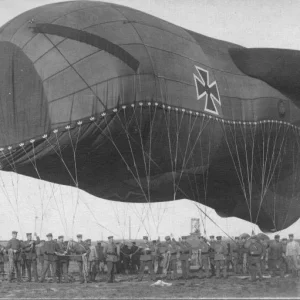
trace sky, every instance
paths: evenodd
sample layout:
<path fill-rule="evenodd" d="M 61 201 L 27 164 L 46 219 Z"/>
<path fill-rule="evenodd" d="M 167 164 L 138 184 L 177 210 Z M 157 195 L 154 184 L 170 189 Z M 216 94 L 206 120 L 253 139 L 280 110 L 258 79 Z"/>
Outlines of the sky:
<path fill-rule="evenodd" d="M 144 235 L 149 235 L 152 239 L 172 234 L 177 238 L 190 233 L 191 218 L 200 218 L 201 232 L 205 227 L 208 234 L 225 235 L 224 232 L 232 236 L 251 231 L 260 232 L 256 226 L 248 222 L 235 218 L 221 218 L 211 209 L 200 206 L 215 223 L 204 217 L 194 202 L 187 200 L 174 201 L 167 203 L 154 204 L 150 206 L 146 204 L 130 204 L 108 201 L 94 197 L 82 191 L 73 188 L 60 186 L 14 174 L 0 172 L 0 239 L 9 239 L 12 230 L 19 230 L 19 236 L 24 238 L 26 232 L 37 232 L 43 239 L 47 233 L 51 232 L 56 236 L 62 234 L 69 238 L 75 237 L 77 233 L 82 233 L 84 238 L 103 239 L 112 234 L 117 238 L 140 238 Z M 193 31 L 215 38 L 228 41 L 248 47 L 284 48 L 300 50 L 300 28 L 299 24 L 300 6 L 300 1 L 264 0 L 133 0 L 113 0 L 106 2 L 116 3 L 143 11 Z M 41 5 L 62 1 L 40 0 L 0 0 L 0 26 L 24 11 Z M 279 234 L 285 236 L 291 232 L 295 233 L 299 238 L 300 220 Z M 131 234 L 129 229 L 131 222 Z"/>

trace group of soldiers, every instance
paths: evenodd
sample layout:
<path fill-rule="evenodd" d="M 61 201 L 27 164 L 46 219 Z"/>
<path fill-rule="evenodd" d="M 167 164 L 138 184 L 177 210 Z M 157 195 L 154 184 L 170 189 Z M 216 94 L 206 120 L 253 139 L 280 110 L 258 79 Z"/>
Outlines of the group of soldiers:
<path fill-rule="evenodd" d="M 256 281 L 257 275 L 260 280 L 267 267 L 274 277 L 278 271 L 282 278 L 287 272 L 291 272 L 294 277 L 298 276 L 298 261 L 300 254 L 300 247 L 291 233 L 288 240 L 284 239 L 280 240 L 280 236 L 276 235 L 273 241 L 262 240 L 256 236 L 249 237 L 235 238 L 233 242 L 223 241 L 221 236 L 210 236 L 209 240 L 201 236 L 197 237 L 198 241 L 196 249 L 189 242 L 189 237 L 184 236 L 177 241 L 166 235 L 164 243 L 159 240 L 149 241 L 147 236 L 143 236 L 143 242 L 138 245 L 134 242 L 124 243 L 115 243 L 112 236 L 109 236 L 107 242 L 98 241 L 96 245 L 92 245 L 90 238 L 84 241 L 81 234 L 77 234 L 77 241 L 70 240 L 65 242 L 63 236 L 59 236 L 57 240 L 53 240 L 53 235 L 49 233 L 46 241 L 41 241 L 35 233 L 35 240 L 32 239 L 32 234 L 28 232 L 26 241 L 20 241 L 17 237 L 18 232 L 12 231 L 12 238 L 5 247 L 0 247 L 0 273 L 4 274 L 4 255 L 8 254 L 9 262 L 8 281 L 12 282 L 14 272 L 18 282 L 21 282 L 21 264 L 26 268 L 29 283 L 34 278 L 35 282 L 44 282 L 51 268 L 53 282 L 69 281 L 69 266 L 70 260 L 77 261 L 80 283 L 95 281 L 97 274 L 103 272 L 106 265 L 107 271 L 107 283 L 115 282 L 115 274 L 121 272 L 128 274 L 138 272 L 137 280 L 142 281 L 146 267 L 152 280 L 156 280 L 156 274 L 166 273 L 167 279 L 178 279 L 178 262 L 180 261 L 183 279 L 188 279 L 191 261 L 196 252 L 201 266 L 207 278 L 213 276 L 220 278 L 222 270 L 223 277 L 227 279 L 227 274 L 230 264 L 235 274 L 249 272 L 252 281 Z M 39 281 L 37 268 L 38 260 L 41 264 L 42 269 Z"/>

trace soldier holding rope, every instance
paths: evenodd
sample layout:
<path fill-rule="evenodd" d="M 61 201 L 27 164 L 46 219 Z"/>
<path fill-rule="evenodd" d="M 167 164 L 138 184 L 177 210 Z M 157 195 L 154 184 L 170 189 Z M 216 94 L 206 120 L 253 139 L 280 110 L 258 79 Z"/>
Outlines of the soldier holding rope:
<path fill-rule="evenodd" d="M 113 236 L 109 236 L 108 239 L 108 243 L 104 249 L 104 255 L 106 259 L 108 272 L 107 270 L 108 275 L 107 279 L 107 283 L 113 283 L 115 278 L 114 274 L 116 273 L 116 264 L 120 256 L 120 248 L 115 244 L 113 240 Z"/>
<path fill-rule="evenodd" d="M 8 241 L 8 243 L 6 247 L 7 252 L 8 250 L 9 258 L 9 274 L 8 278 L 9 282 L 12 282 L 12 276 L 14 268 L 15 268 L 17 275 L 17 281 L 21 283 L 21 258 L 20 254 L 22 249 L 21 241 L 17 239 L 17 236 L 18 232 L 13 230 L 12 235 L 12 239 Z"/>

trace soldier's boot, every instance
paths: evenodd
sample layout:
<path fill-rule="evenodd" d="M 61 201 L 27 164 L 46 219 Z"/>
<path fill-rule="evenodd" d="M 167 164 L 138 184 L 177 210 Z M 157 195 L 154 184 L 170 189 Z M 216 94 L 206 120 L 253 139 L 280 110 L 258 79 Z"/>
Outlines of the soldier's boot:
<path fill-rule="evenodd" d="M 154 271 L 153 271 L 151 275 L 151 280 L 154 281 L 156 280 L 156 275 Z"/>
<path fill-rule="evenodd" d="M 175 265 L 175 270 L 173 270 L 173 280 L 177 280 L 178 278 L 178 276 L 176 267 Z"/>
<path fill-rule="evenodd" d="M 283 278 L 284 278 L 284 270 L 282 268 L 280 271 L 280 277 Z"/>
<path fill-rule="evenodd" d="M 56 274 L 54 274 L 53 279 L 53 283 L 58 283 L 59 280 L 60 283 L 60 278 L 59 276 L 57 280 L 57 278 Z"/>
<path fill-rule="evenodd" d="M 113 283 L 112 276 L 111 274 L 108 274 L 107 281 L 107 283 Z"/>
<path fill-rule="evenodd" d="M 169 271 L 167 271 L 166 278 L 166 280 L 171 280 L 171 272 Z"/>
<path fill-rule="evenodd" d="M 209 278 L 210 276 L 209 272 L 209 268 L 207 266 L 205 269 L 205 274 L 206 278 Z"/>
<path fill-rule="evenodd" d="M 62 280 L 66 283 L 70 282 L 69 281 L 68 274 L 62 274 Z"/>
<path fill-rule="evenodd" d="M 212 263 L 211 268 L 212 276 L 215 276 L 216 274 L 216 269 L 214 265 Z"/>
<path fill-rule="evenodd" d="M 140 273 L 138 275 L 138 281 L 142 281 L 143 277 L 143 275 L 144 274 Z"/>
<path fill-rule="evenodd" d="M 249 270 L 251 277 L 251 281 L 254 281 L 252 282 L 256 281 L 256 270 L 252 269 L 253 270 Z"/>
<path fill-rule="evenodd" d="M 185 272 L 185 274 L 183 276 L 184 279 L 187 280 L 188 280 L 188 276 L 189 277 L 187 272 Z"/>
<path fill-rule="evenodd" d="M 80 284 L 83 284 L 85 281 L 83 275 L 84 274 L 80 274 Z"/>
<path fill-rule="evenodd" d="M 21 272 L 19 271 L 17 274 L 17 281 L 18 283 L 22 282 Z"/>
<path fill-rule="evenodd" d="M 262 273 L 263 275 L 261 268 L 257 269 L 256 268 L 256 272 L 259 277 L 259 280 L 262 281 L 263 279 L 263 277 Z"/>
<path fill-rule="evenodd" d="M 233 265 L 233 270 L 234 274 L 237 274 L 237 265 L 235 262 Z"/>
<path fill-rule="evenodd" d="M 31 274 L 31 270 L 28 270 L 27 273 L 28 273 L 28 277 L 27 282 L 31 282 L 32 279 Z"/>
<path fill-rule="evenodd" d="M 227 278 L 227 269 L 225 266 L 223 269 L 223 277 L 226 278 Z"/>

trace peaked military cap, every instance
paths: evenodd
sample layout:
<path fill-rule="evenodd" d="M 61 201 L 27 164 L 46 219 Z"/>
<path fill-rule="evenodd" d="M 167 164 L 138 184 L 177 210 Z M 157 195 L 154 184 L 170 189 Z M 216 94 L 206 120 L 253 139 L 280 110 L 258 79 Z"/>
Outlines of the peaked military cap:
<path fill-rule="evenodd" d="M 108 239 L 112 239 L 114 237 L 112 236 L 108 236 Z"/>
<path fill-rule="evenodd" d="M 101 244 L 103 242 L 99 240 L 98 239 L 97 244 Z"/>
<path fill-rule="evenodd" d="M 217 240 L 221 240 L 223 238 L 221 236 L 217 236 L 216 238 Z"/>
<path fill-rule="evenodd" d="M 143 240 L 144 239 L 148 240 L 148 236 L 143 236 Z"/>
<path fill-rule="evenodd" d="M 15 231 L 12 231 L 12 234 L 17 234 L 19 232 Z"/>
<path fill-rule="evenodd" d="M 49 233 L 45 236 L 49 237 L 53 237 L 52 233 Z"/>
<path fill-rule="evenodd" d="M 280 234 L 279 236 L 278 234 L 273 237 L 275 238 L 280 238 Z"/>
<path fill-rule="evenodd" d="M 63 237 L 65 236 L 62 235 L 58 236 L 58 239 L 65 238 Z"/>
<path fill-rule="evenodd" d="M 91 242 L 91 239 L 87 239 L 86 242 Z"/>
<path fill-rule="evenodd" d="M 289 234 L 289 237 L 294 237 L 294 234 Z"/>
<path fill-rule="evenodd" d="M 214 238 L 214 235 L 211 235 L 210 238 Z"/>
<path fill-rule="evenodd" d="M 239 237 L 235 237 L 235 240 L 239 240 Z"/>
<path fill-rule="evenodd" d="M 167 241 L 171 240 L 170 236 L 166 236 L 165 239 Z"/>
<path fill-rule="evenodd" d="M 282 241 L 287 241 L 287 238 L 282 238 Z"/>
<path fill-rule="evenodd" d="M 27 236 L 32 236 L 32 233 L 26 233 Z"/>
<path fill-rule="evenodd" d="M 77 238 L 82 238 L 82 234 L 77 234 Z"/>

